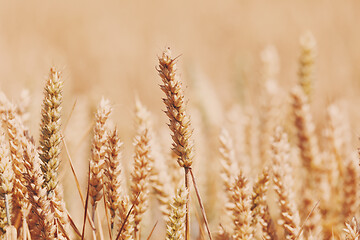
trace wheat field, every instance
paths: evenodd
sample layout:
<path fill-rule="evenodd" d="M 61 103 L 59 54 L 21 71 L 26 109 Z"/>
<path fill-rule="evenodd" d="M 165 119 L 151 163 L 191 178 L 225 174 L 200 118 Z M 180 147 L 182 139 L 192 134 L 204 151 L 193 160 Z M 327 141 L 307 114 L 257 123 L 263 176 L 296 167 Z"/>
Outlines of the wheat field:
<path fill-rule="evenodd" d="M 94 239 L 98 240 L 193 239 L 235 240 L 252 239 L 360 239 L 359 212 L 359 149 L 360 116 L 357 106 L 359 99 L 360 32 L 356 28 L 360 20 L 360 4 L 356 1 L 267 1 L 263 0 L 189 1 L 114 1 L 9 2 L 0 0 L 0 239 Z"/>

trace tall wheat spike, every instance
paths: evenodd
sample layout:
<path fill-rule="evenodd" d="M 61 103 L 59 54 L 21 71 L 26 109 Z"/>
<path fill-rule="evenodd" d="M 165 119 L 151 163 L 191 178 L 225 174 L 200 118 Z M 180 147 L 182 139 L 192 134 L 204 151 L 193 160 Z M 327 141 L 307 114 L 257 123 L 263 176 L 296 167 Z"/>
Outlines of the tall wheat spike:
<path fill-rule="evenodd" d="M 163 100 L 167 109 L 165 112 L 170 120 L 169 128 L 172 132 L 173 146 L 173 150 L 176 154 L 178 158 L 177 160 L 180 166 L 184 168 L 185 172 L 185 184 L 186 192 L 189 193 L 190 181 L 190 169 L 192 165 L 193 157 L 193 143 L 191 138 L 193 131 L 191 127 L 190 118 L 186 111 L 186 106 L 181 82 L 176 72 L 176 58 L 172 58 L 170 49 L 168 47 L 159 58 L 158 72 L 164 84 L 159 86 L 166 96 Z M 190 225 L 189 202 L 189 196 L 188 194 L 186 205 L 186 213 L 185 240 L 190 240 Z"/>
<path fill-rule="evenodd" d="M 286 179 L 285 173 L 285 169 L 290 166 L 287 165 L 289 160 L 290 146 L 288 142 L 287 136 L 282 129 L 278 127 L 272 140 L 271 147 L 271 155 L 273 163 L 273 179 L 275 191 L 279 199 L 278 201 L 280 209 L 280 224 L 285 231 L 285 238 L 288 240 L 293 240 L 298 239 L 298 235 L 300 230 L 300 224 L 299 213 L 295 206 L 295 200 L 292 191 L 289 187 L 290 175 Z"/>
<path fill-rule="evenodd" d="M 237 163 L 235 158 L 235 154 L 233 141 L 228 131 L 224 127 L 221 131 L 219 138 L 220 145 L 219 149 L 220 155 L 220 162 L 222 167 L 221 172 L 221 176 L 224 187 L 224 191 L 226 196 L 225 210 L 226 212 L 224 221 L 231 220 L 233 204 L 232 203 L 232 189 L 235 181 L 237 169 L 238 169 Z M 223 224 L 226 226 L 227 224 Z"/>
<path fill-rule="evenodd" d="M 111 229 L 113 229 L 116 217 L 118 215 L 119 205 L 121 202 L 122 195 L 124 194 L 121 184 L 122 184 L 122 167 L 121 160 L 122 156 L 121 151 L 121 147 L 123 144 L 118 135 L 118 131 L 116 127 L 114 130 L 109 133 L 107 141 L 107 156 L 106 160 L 107 166 L 105 173 L 106 177 L 105 186 L 105 193 L 107 204 L 107 206 L 110 211 L 110 221 Z"/>
<path fill-rule="evenodd" d="M 299 73 L 298 71 L 299 79 L 299 83 L 302 88 L 304 92 L 308 97 L 310 100 L 313 89 L 314 79 L 314 70 L 315 60 L 317 53 L 316 41 L 314 37 L 311 32 L 305 32 L 300 38 L 301 54 L 299 60 Z"/>
<path fill-rule="evenodd" d="M 106 156 L 106 144 L 107 138 L 106 127 L 105 125 L 109 116 L 111 112 L 110 104 L 108 100 L 102 99 L 95 115 L 95 120 L 94 133 L 91 150 L 90 169 L 89 194 L 91 199 L 92 211 L 92 220 L 94 220 L 96 207 L 98 201 L 102 198 L 103 194 L 103 185 L 104 167 Z"/>
<path fill-rule="evenodd" d="M 274 239 L 272 240 L 278 239 L 273 221 L 270 215 L 269 208 L 266 200 L 267 198 L 266 194 L 268 189 L 269 180 L 270 180 L 269 170 L 266 166 L 262 172 L 259 176 L 253 187 L 252 202 L 252 206 L 251 208 L 253 216 L 253 220 L 252 223 L 255 228 L 256 223 L 259 223 L 262 231 L 260 235 L 264 239 L 269 239 L 267 240 Z"/>
<path fill-rule="evenodd" d="M 135 227 L 134 228 L 135 239 L 140 239 L 140 225 L 143 215 L 148 208 L 149 186 L 150 177 L 151 169 L 151 147 L 150 143 L 151 139 L 149 128 L 149 113 L 145 107 L 137 99 L 136 104 L 135 113 L 136 133 L 137 131 L 134 141 L 135 148 L 134 163 L 134 169 L 131 174 L 131 201 L 134 206 L 133 212 L 134 220 Z"/>
<path fill-rule="evenodd" d="M 300 153 L 302 164 L 306 170 L 306 174 L 303 188 L 304 190 L 302 208 L 302 219 L 305 220 L 310 212 L 311 213 L 305 223 L 305 234 L 312 232 L 314 237 L 318 237 L 323 232 L 322 225 L 318 223 L 321 222 L 321 216 L 318 210 L 312 211 L 312 210 L 316 204 L 317 199 L 321 197 L 322 193 L 322 189 L 316 191 L 322 184 L 324 172 L 322 165 L 320 152 L 315 132 L 315 128 L 310 110 L 310 106 L 308 102 L 308 98 L 301 87 L 296 86 L 291 93 L 292 101 L 292 105 L 295 122 L 295 125 L 297 133 L 297 142 Z"/>
<path fill-rule="evenodd" d="M 5 107 L 4 119 L 3 119 L 7 133 L 8 138 L 9 142 L 10 155 L 14 174 L 13 189 L 12 198 L 12 212 L 13 218 L 12 222 L 18 226 L 20 220 L 26 218 L 26 210 L 29 204 L 27 190 L 25 180 L 22 174 L 25 172 L 25 168 L 23 160 L 23 153 L 22 142 L 26 142 L 25 137 L 26 130 L 21 121 L 20 117 L 16 113 L 16 107 L 11 103 L 7 101 Z"/>
<path fill-rule="evenodd" d="M 32 239 L 53 239 L 57 237 L 57 228 L 55 222 L 55 218 L 50 206 L 50 201 L 47 196 L 47 190 L 44 186 L 44 180 L 40 165 L 40 160 L 35 149 L 35 147 L 32 142 L 28 142 L 24 149 L 24 163 L 26 170 L 25 177 L 27 184 L 26 186 L 29 193 L 29 200 L 31 204 L 31 213 L 29 219 L 29 227 L 31 234 Z"/>
<path fill-rule="evenodd" d="M 61 79 L 61 73 L 54 68 L 51 68 L 50 73 L 45 85 L 42 112 L 42 116 L 40 128 L 40 147 L 39 156 L 42 162 L 42 168 L 44 175 L 45 183 L 49 193 L 52 193 L 58 184 L 58 168 L 60 164 L 59 155 L 61 151 L 61 110 L 63 81 Z"/>
<path fill-rule="evenodd" d="M 251 203 L 251 198 L 248 185 L 248 181 L 241 172 L 235 180 L 232 189 L 232 194 L 233 212 L 234 234 L 234 239 L 241 239 L 246 240 L 253 239 L 253 229 L 251 225 L 252 220 Z"/>
<path fill-rule="evenodd" d="M 119 217 L 120 221 L 119 222 L 119 226 L 125 225 L 124 226 L 122 231 L 120 234 L 119 239 L 122 240 L 133 240 L 134 238 L 134 219 L 133 214 L 128 215 L 129 212 L 131 208 L 130 201 L 129 197 L 127 195 L 123 195 L 119 205 Z"/>
<path fill-rule="evenodd" d="M 45 85 L 44 92 L 44 96 L 42 110 L 42 115 L 40 127 L 40 144 L 39 157 L 42 162 L 41 167 L 44 175 L 44 179 L 49 198 L 51 202 L 51 208 L 56 217 L 67 231 L 69 231 L 69 221 L 66 213 L 65 204 L 62 193 L 61 187 L 58 179 L 60 160 L 59 156 L 61 152 L 61 110 L 63 82 L 61 78 L 61 73 L 54 68 L 50 68 L 50 73 Z"/>

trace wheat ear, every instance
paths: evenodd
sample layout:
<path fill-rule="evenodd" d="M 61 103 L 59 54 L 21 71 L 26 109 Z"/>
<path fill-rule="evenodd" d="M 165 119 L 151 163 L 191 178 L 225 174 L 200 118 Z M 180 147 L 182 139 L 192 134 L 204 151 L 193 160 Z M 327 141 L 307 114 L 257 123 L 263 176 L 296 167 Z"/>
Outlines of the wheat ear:
<path fill-rule="evenodd" d="M 344 218 L 346 219 L 353 216 L 357 213 L 359 206 L 359 180 L 360 182 L 358 167 L 354 160 L 355 159 L 347 159 L 345 170 L 344 180 L 343 187 L 344 194 L 343 209 Z M 359 151 L 359 155 L 360 157 L 360 153 Z"/>
<path fill-rule="evenodd" d="M 297 142 L 300 153 L 302 164 L 306 170 L 305 182 L 303 186 L 304 194 L 302 205 L 303 213 L 302 219 L 307 218 L 304 229 L 306 230 L 304 234 L 312 233 L 315 237 L 319 237 L 318 235 L 322 233 L 322 225 L 318 223 L 321 222 L 321 216 L 319 211 L 311 211 L 316 204 L 316 197 L 321 197 L 320 192 L 324 190 L 320 188 L 320 191 L 314 191 L 321 185 L 324 174 L 324 170 L 321 163 L 321 157 L 315 131 L 315 127 L 313 122 L 307 95 L 305 95 L 303 89 L 298 86 L 296 86 L 291 93 L 295 123 L 297 134 Z"/>
<path fill-rule="evenodd" d="M 238 167 L 235 158 L 235 154 L 233 141 L 228 131 L 224 127 L 221 131 L 219 138 L 220 145 L 219 149 L 220 155 L 220 162 L 222 167 L 221 172 L 221 177 L 223 182 L 225 193 L 227 198 L 227 202 L 225 205 L 226 216 L 231 217 L 232 215 L 232 205 L 231 207 L 232 199 L 232 188 L 235 181 L 236 173 Z"/>
<path fill-rule="evenodd" d="M 170 120 L 169 128 L 172 132 L 173 146 L 173 150 L 178 157 L 178 164 L 185 169 L 185 184 L 186 192 L 188 193 L 186 205 L 186 213 L 185 240 L 190 240 L 190 234 L 189 194 L 190 182 L 190 175 L 189 168 L 191 168 L 193 159 L 193 143 L 191 139 L 193 130 L 192 130 L 189 116 L 186 111 L 186 106 L 181 82 L 176 72 L 176 58 L 171 58 L 171 53 L 168 47 L 159 58 L 158 72 L 164 84 L 160 86 L 166 96 L 163 100 L 167 109 L 165 111 Z"/>
<path fill-rule="evenodd" d="M 91 199 L 92 211 L 92 220 L 94 221 L 97 202 L 102 198 L 103 194 L 103 183 L 104 167 L 106 156 L 106 128 L 105 124 L 111 112 L 111 108 L 108 100 L 102 99 L 95 115 L 95 120 L 94 133 L 91 150 L 90 169 L 89 191 L 89 195 Z"/>
<path fill-rule="evenodd" d="M 42 116 L 40 128 L 40 147 L 39 156 L 42 162 L 42 168 L 44 175 L 45 184 L 48 192 L 53 194 L 54 190 L 58 184 L 58 169 L 60 162 L 59 155 L 61 151 L 61 113 L 62 93 L 63 83 L 61 79 L 61 73 L 55 70 L 55 68 L 51 68 L 50 73 L 45 85 L 44 92 L 44 96 L 42 110 Z"/>
<path fill-rule="evenodd" d="M 251 205 L 251 201 L 248 184 L 248 180 L 245 177 L 241 171 L 235 180 L 232 189 L 233 216 L 234 230 L 234 239 L 241 239 L 246 240 L 253 239 L 253 229 L 251 225 L 252 219 Z"/>
<path fill-rule="evenodd" d="M 317 52 L 316 41 L 314 37 L 311 32 L 307 32 L 300 37 L 301 54 L 299 60 L 299 70 L 298 74 L 299 78 L 299 83 L 302 88 L 304 92 L 308 97 L 310 100 L 313 89 L 314 79 L 314 65 Z"/>
<path fill-rule="evenodd" d="M 29 193 L 29 200 L 31 204 L 31 215 L 29 219 L 29 226 L 31 233 L 32 239 L 53 239 L 58 236 L 56 236 L 56 231 L 55 218 L 50 206 L 50 202 L 47 196 L 47 190 L 44 186 L 44 180 L 40 165 L 40 160 L 35 149 L 35 147 L 32 142 L 28 142 L 28 143 L 24 148 L 24 163 L 26 170 L 24 176 L 26 180 L 27 184 L 27 188 Z"/>
<path fill-rule="evenodd" d="M 176 192 L 173 202 L 171 205 L 171 212 L 168 219 L 167 223 L 166 240 L 183 240 L 184 238 L 184 221 L 186 212 L 185 209 L 187 194 L 185 189 L 183 188 L 179 188 Z"/>
<path fill-rule="evenodd" d="M 106 162 L 107 167 L 105 172 L 106 178 L 105 184 L 106 190 L 106 195 L 105 193 L 106 198 L 107 206 L 110 211 L 110 221 L 111 229 L 113 229 L 115 220 L 118 213 L 119 204 L 121 203 L 121 199 L 123 192 L 121 185 L 122 181 L 122 167 L 121 160 L 122 156 L 121 151 L 121 147 L 123 144 L 119 139 L 117 127 L 111 132 L 109 133 L 107 141 L 107 155 Z"/>
<path fill-rule="evenodd" d="M 262 232 L 261 234 L 262 238 L 266 240 L 270 240 L 270 239 L 274 240 L 278 239 L 273 221 L 270 215 L 269 209 L 266 200 L 266 195 L 268 188 L 269 181 L 270 179 L 269 170 L 266 166 L 262 172 L 259 176 L 253 187 L 252 201 L 252 205 L 251 209 L 253 214 L 253 226 L 255 227 L 256 223 L 260 224 Z"/>
<path fill-rule="evenodd" d="M 148 208 L 149 186 L 149 179 L 151 171 L 151 145 L 150 143 L 151 139 L 149 127 L 150 123 L 149 122 L 150 113 L 148 111 L 141 103 L 137 98 L 136 102 L 135 115 L 136 130 L 137 132 L 134 141 L 135 148 L 134 163 L 134 169 L 131 175 L 132 182 L 131 187 L 131 201 L 134 206 L 133 212 L 135 228 L 134 229 L 135 239 L 140 239 L 140 225 L 143 215 Z"/>
<path fill-rule="evenodd" d="M 12 212 L 14 217 L 12 222 L 18 224 L 18 219 L 26 219 L 25 213 L 29 203 L 27 195 L 27 190 L 23 174 L 25 170 L 23 159 L 23 153 L 22 144 L 25 140 L 25 128 L 15 110 L 17 108 L 9 102 L 7 102 L 5 106 L 6 110 L 4 118 L 5 127 L 6 127 L 10 150 L 10 154 L 14 176 L 13 186 L 12 201 Z"/>
<path fill-rule="evenodd" d="M 69 221 L 66 213 L 65 204 L 63 197 L 62 190 L 60 189 L 58 176 L 60 161 L 59 156 L 61 152 L 61 110 L 63 82 L 61 78 L 61 73 L 54 68 L 51 68 L 44 89 L 44 96 L 42 110 L 42 115 L 40 127 L 40 144 L 39 157 L 42 162 L 41 164 L 41 168 L 43 172 L 45 184 L 51 204 L 51 208 L 57 218 L 63 226 L 64 230 L 69 230 Z"/>
<path fill-rule="evenodd" d="M 134 218 L 132 213 L 129 214 L 130 209 L 131 211 L 130 201 L 129 197 L 126 195 L 124 195 L 121 200 L 121 201 L 119 205 L 119 217 L 120 219 L 119 226 L 124 226 L 119 231 L 121 230 L 121 233 L 118 234 L 118 239 L 123 240 L 133 240 L 134 238 L 134 228 L 133 226 L 134 222 Z"/>
<path fill-rule="evenodd" d="M 292 194 L 293 194 L 292 189 L 289 187 L 293 184 L 289 184 L 290 177 L 285 175 L 286 168 L 291 168 L 288 164 L 290 151 L 290 146 L 288 142 L 287 136 L 279 126 L 275 132 L 274 136 L 271 143 L 271 155 L 273 163 L 273 176 L 274 188 L 277 195 L 279 199 L 278 203 L 280 208 L 280 220 L 279 222 L 285 231 L 285 238 L 288 240 L 293 240 L 297 239 L 300 229 L 300 223 L 299 214 L 294 204 L 295 200 Z"/>

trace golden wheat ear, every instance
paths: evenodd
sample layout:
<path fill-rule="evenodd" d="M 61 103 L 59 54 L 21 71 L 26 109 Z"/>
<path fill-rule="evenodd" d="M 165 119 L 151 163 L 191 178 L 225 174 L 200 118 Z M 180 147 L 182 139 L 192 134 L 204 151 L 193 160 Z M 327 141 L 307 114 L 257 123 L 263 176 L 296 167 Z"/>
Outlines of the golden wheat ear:
<path fill-rule="evenodd" d="M 41 167 L 44 177 L 44 181 L 51 204 L 51 208 L 56 218 L 62 226 L 61 227 L 65 232 L 69 232 L 69 220 L 66 212 L 67 212 L 63 198 L 62 190 L 59 181 L 59 170 L 60 160 L 59 156 L 61 152 L 61 111 L 63 82 L 61 78 L 61 72 L 57 71 L 54 67 L 51 69 L 44 88 L 44 96 L 42 110 L 41 114 L 42 114 L 41 122 L 40 126 L 39 157 L 41 161 Z"/>
<path fill-rule="evenodd" d="M 278 203 L 280 208 L 280 219 L 279 223 L 282 227 L 285 232 L 285 238 L 291 240 L 299 239 L 300 234 L 300 220 L 299 213 L 295 205 L 295 201 L 291 187 L 292 187 L 290 176 L 286 176 L 285 173 L 289 171 L 289 160 L 290 146 L 288 142 L 287 134 L 283 132 L 282 128 L 278 127 L 276 130 L 271 142 L 271 156 L 273 163 L 273 176 L 274 188 L 279 200 L 278 199 Z"/>
<path fill-rule="evenodd" d="M 252 201 L 252 205 L 251 210 L 252 210 L 253 218 L 252 224 L 255 229 L 257 222 L 261 226 L 261 230 L 260 235 L 262 239 L 267 240 L 274 240 L 278 239 L 274 223 L 270 214 L 269 209 L 267 202 L 267 198 L 266 194 L 268 189 L 268 185 L 270 180 L 269 168 L 265 167 L 262 172 L 258 177 L 253 187 Z"/>
<path fill-rule="evenodd" d="M 44 180 L 40 165 L 40 160 L 35 149 L 35 147 L 32 142 L 28 142 L 28 144 L 24 148 L 24 163 L 26 170 L 24 176 L 27 182 L 27 187 L 29 194 L 29 200 L 31 204 L 31 211 L 29 219 L 29 229 L 30 229 L 32 238 L 37 239 L 54 239 L 57 235 L 57 227 L 55 223 L 55 217 L 51 209 L 51 204 L 48 198 L 47 194 L 47 190 L 44 186 Z"/>
<path fill-rule="evenodd" d="M 299 83 L 307 97 L 310 99 L 313 91 L 315 67 L 315 60 L 317 53 L 317 44 L 315 38 L 311 32 L 305 32 L 300 38 L 301 54 L 299 58 L 299 70 L 298 74 L 299 78 Z"/>
<path fill-rule="evenodd" d="M 134 206 L 133 212 L 135 228 L 134 229 L 135 239 L 140 239 L 140 225 L 142 220 L 142 216 L 148 208 L 148 202 L 150 186 L 149 183 L 150 179 L 152 155 L 151 157 L 151 139 L 149 125 L 149 120 L 150 114 L 147 109 L 146 109 L 137 98 L 136 102 L 135 113 L 136 135 L 134 141 L 135 150 L 134 161 L 134 169 L 131 175 L 132 182 L 131 187 L 131 201 Z"/>
<path fill-rule="evenodd" d="M 90 169 L 89 192 L 89 196 L 91 201 L 92 210 L 92 214 L 91 218 L 94 221 L 97 202 L 102 198 L 103 194 L 103 185 L 104 167 L 106 156 L 106 142 L 107 140 L 106 123 L 111 112 L 111 108 L 110 104 L 108 100 L 102 99 L 98 107 L 97 111 L 95 115 L 95 120 L 94 133 L 93 137 L 91 150 Z"/>
<path fill-rule="evenodd" d="M 166 240 L 180 240 L 184 239 L 185 233 L 184 235 L 185 226 L 184 222 L 186 213 L 186 209 L 185 208 L 187 195 L 186 191 L 183 187 L 178 189 L 177 188 L 176 193 L 173 201 L 171 204 L 171 208 L 167 223 Z"/>
<path fill-rule="evenodd" d="M 8 142 L 9 140 L 10 158 L 14 174 L 12 198 L 12 224 L 18 229 L 20 225 L 20 221 L 26 219 L 27 215 L 27 210 L 29 205 L 28 196 L 28 192 L 26 186 L 26 182 L 23 176 L 23 174 L 26 170 L 24 165 L 23 156 L 24 153 L 23 146 L 26 146 L 28 134 L 26 129 L 22 123 L 20 117 L 16 113 L 16 106 L 10 103 L 6 98 L 4 108 L 4 116 L 3 121 L 7 134 Z"/>
<path fill-rule="evenodd" d="M 251 202 L 251 198 L 249 190 L 248 181 L 245 177 L 241 171 L 235 180 L 233 184 L 232 191 L 233 215 L 234 235 L 234 239 L 253 239 L 253 229 L 251 225 L 252 219 Z"/>
<path fill-rule="evenodd" d="M 221 168 L 221 176 L 224 188 L 224 192 L 227 198 L 224 209 L 225 213 L 223 223 L 225 228 L 224 231 L 229 229 L 226 225 L 230 225 L 232 214 L 232 188 L 235 181 L 236 175 L 238 167 L 235 157 L 234 145 L 233 140 L 228 132 L 224 127 L 221 131 L 219 138 L 220 145 L 219 148 Z"/>
<path fill-rule="evenodd" d="M 166 96 L 163 100 L 165 104 L 166 108 L 165 112 L 169 118 L 170 122 L 169 127 L 172 132 L 173 146 L 173 150 L 176 154 L 178 158 L 177 160 L 180 166 L 185 168 L 185 188 L 189 194 L 190 183 L 190 170 L 193 160 L 193 144 L 192 135 L 193 131 L 191 127 L 190 118 L 186 111 L 186 104 L 181 82 L 176 72 L 176 58 L 172 58 L 170 49 L 168 47 L 159 58 L 158 72 L 163 84 L 159 86 Z M 186 213 L 185 240 L 190 240 L 190 232 L 189 195 L 186 204 Z"/>
<path fill-rule="evenodd" d="M 109 133 L 107 140 L 107 150 L 105 178 L 105 189 L 106 205 L 110 212 L 110 222 L 111 230 L 113 230 L 116 217 L 118 214 L 119 205 L 121 202 L 121 198 L 124 193 L 121 186 L 122 182 L 122 170 L 123 168 L 121 162 L 122 156 L 121 152 L 121 148 L 123 144 L 118 135 L 118 131 L 116 127 L 114 130 Z"/>
<path fill-rule="evenodd" d="M 45 184 L 48 192 L 52 194 L 58 183 L 58 168 L 60 164 L 59 156 L 61 151 L 61 108 L 63 83 L 61 79 L 61 73 L 55 70 L 55 68 L 51 68 L 50 73 L 45 85 L 44 92 L 44 96 L 42 110 L 42 117 L 40 127 L 40 146 L 39 157 L 42 162 L 42 169 L 44 176 Z"/>

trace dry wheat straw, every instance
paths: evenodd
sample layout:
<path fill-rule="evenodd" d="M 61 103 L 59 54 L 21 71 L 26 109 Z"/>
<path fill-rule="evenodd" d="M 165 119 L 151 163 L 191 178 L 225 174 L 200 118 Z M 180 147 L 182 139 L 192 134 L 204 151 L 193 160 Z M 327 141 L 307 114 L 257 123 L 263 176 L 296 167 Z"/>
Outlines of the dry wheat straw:
<path fill-rule="evenodd" d="M 170 215 L 168 219 L 167 225 L 166 240 L 183 240 L 185 235 L 184 232 L 185 225 L 184 223 L 186 211 L 185 207 L 187 199 L 187 194 L 185 189 L 183 188 L 179 188 L 176 192 L 173 202 L 171 205 L 171 211 Z"/>
<path fill-rule="evenodd" d="M 91 198 L 92 212 L 92 220 L 94 220 L 96 207 L 98 201 L 102 198 L 103 194 L 103 183 L 104 167 L 106 156 L 106 141 L 107 137 L 106 128 L 105 124 L 111 112 L 111 108 L 108 100 L 102 99 L 96 113 L 95 118 L 94 134 L 92 144 L 91 150 L 90 169 L 89 194 Z"/>
<path fill-rule="evenodd" d="M 149 120 L 150 114 L 144 106 L 143 106 L 138 99 L 136 102 L 135 114 L 136 132 L 137 132 L 134 141 L 135 151 L 134 160 L 134 169 L 131 174 L 131 201 L 134 206 L 133 211 L 134 221 L 135 227 L 134 229 L 135 239 L 140 239 L 140 225 L 143 215 L 148 207 L 149 187 L 149 180 L 151 169 L 151 148 L 150 144 L 151 138 L 149 128 Z"/>
<path fill-rule="evenodd" d="M 171 53 L 168 47 L 159 58 L 158 72 L 164 84 L 160 86 L 166 96 L 163 100 L 167 109 L 165 112 L 170 120 L 169 128 L 172 132 L 173 146 L 173 150 L 178 157 L 178 162 L 181 167 L 184 167 L 185 173 L 185 187 L 188 193 L 186 205 L 186 213 L 185 240 L 190 240 L 190 225 L 189 202 L 190 175 L 189 170 L 191 167 L 193 159 L 193 143 L 191 139 L 193 130 L 192 130 L 189 116 L 186 111 L 186 106 L 181 82 L 176 72 L 176 58 L 171 58 Z"/>
<path fill-rule="evenodd" d="M 300 230 L 300 222 L 299 215 L 298 211 L 295 206 L 295 200 L 293 196 L 292 189 L 290 189 L 291 184 L 289 184 L 290 177 L 286 178 L 285 174 L 286 168 L 290 167 L 288 164 L 290 151 L 290 147 L 288 141 L 287 136 L 281 128 L 277 128 L 271 144 L 271 155 L 273 163 L 273 179 L 275 191 L 279 199 L 278 202 L 280 209 L 280 224 L 285 231 L 285 238 L 288 240 L 296 240 Z"/>

